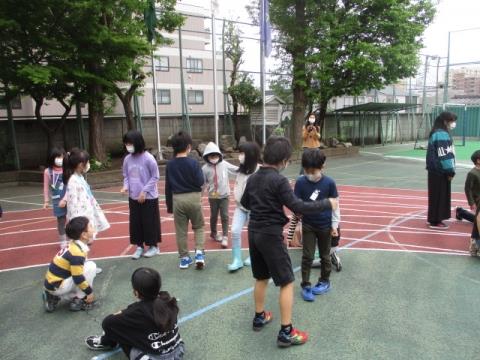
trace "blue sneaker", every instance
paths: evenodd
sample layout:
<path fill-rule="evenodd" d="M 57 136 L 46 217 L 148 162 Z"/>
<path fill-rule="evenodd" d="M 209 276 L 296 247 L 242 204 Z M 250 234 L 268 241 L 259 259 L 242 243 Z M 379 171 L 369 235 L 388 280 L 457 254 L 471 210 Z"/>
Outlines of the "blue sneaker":
<path fill-rule="evenodd" d="M 303 300 L 310 302 L 313 302 L 315 299 L 315 297 L 313 293 L 312 292 L 312 288 L 309 286 L 305 286 L 302 290 L 301 292 Z"/>
<path fill-rule="evenodd" d="M 196 269 L 199 270 L 203 269 L 203 268 L 205 265 L 205 256 L 203 251 L 199 250 L 197 250 L 195 256 L 195 261 Z"/>
<path fill-rule="evenodd" d="M 185 256 L 187 257 L 182 257 L 180 260 L 180 266 L 179 264 L 180 269 L 187 269 L 193 261 L 189 256 Z"/>
<path fill-rule="evenodd" d="M 319 281 L 312 289 L 312 293 L 316 295 L 321 295 L 327 293 L 331 288 L 330 282 L 328 281 Z"/>

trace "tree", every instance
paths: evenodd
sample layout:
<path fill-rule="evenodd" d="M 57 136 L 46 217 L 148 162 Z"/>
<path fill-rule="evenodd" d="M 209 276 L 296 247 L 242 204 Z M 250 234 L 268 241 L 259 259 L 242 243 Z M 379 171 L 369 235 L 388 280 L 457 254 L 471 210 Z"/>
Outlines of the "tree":
<path fill-rule="evenodd" d="M 379 89 L 400 79 L 414 74 L 418 64 L 418 53 L 422 46 L 421 35 L 434 16 L 434 7 L 431 0 L 405 0 L 401 1 L 381 0 L 270 0 L 270 14 L 272 22 L 277 28 L 279 46 L 290 56 L 292 67 L 292 84 L 294 99 L 292 130 L 292 141 L 297 145 L 300 140 L 300 133 L 305 117 L 307 107 L 311 108 L 314 103 L 318 104 L 320 126 L 324 120 L 330 98 L 346 95 L 357 95 L 368 89 Z"/>
<path fill-rule="evenodd" d="M 259 103 L 261 100 L 261 94 L 259 90 L 255 87 L 253 79 L 247 74 L 242 74 L 238 82 L 234 85 L 229 88 L 229 93 L 232 98 L 233 107 L 234 109 L 234 120 L 237 115 L 238 111 L 238 107 L 240 104 L 249 115 L 251 110 L 254 105 Z M 234 121 L 235 127 L 235 131 L 236 137 L 240 133 L 239 126 L 239 121 Z"/>

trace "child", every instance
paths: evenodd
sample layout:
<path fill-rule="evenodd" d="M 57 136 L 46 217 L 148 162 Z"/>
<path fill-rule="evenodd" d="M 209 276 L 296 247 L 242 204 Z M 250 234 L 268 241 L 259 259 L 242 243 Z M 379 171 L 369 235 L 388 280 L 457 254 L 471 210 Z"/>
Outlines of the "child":
<path fill-rule="evenodd" d="M 110 226 L 105 216 L 98 203 L 94 197 L 90 188 L 83 175 L 90 170 L 89 155 L 86 151 L 75 148 L 64 158 L 64 172 L 63 181 L 66 186 L 66 193 L 64 197 L 60 202 L 59 207 L 65 207 L 68 203 L 67 210 L 67 220 L 80 216 L 86 216 L 92 224 L 94 229 L 94 238 L 96 238 L 97 233 L 108 229 Z"/>
<path fill-rule="evenodd" d="M 54 258 L 50 264 L 45 279 L 44 284 L 45 290 L 43 294 L 44 305 L 46 312 L 53 312 L 61 299 L 70 301 L 70 311 L 88 310 L 92 307 L 94 300 L 94 296 L 92 287 L 94 279 L 96 275 L 96 264 L 92 261 L 85 261 L 90 248 L 87 246 L 93 241 L 94 227 L 87 217 L 80 216 L 70 220 L 66 227 L 66 235 L 72 240 L 69 244 L 67 248 L 61 250 Z"/>
<path fill-rule="evenodd" d="M 202 168 L 205 179 L 205 185 L 208 190 L 208 196 L 210 207 L 210 240 L 221 242 L 222 248 L 227 248 L 228 244 L 229 209 L 228 198 L 230 194 L 230 187 L 228 173 L 229 170 L 236 170 L 239 168 L 224 160 L 219 148 L 214 142 L 209 142 L 206 147 L 203 154 L 203 158 L 206 163 Z M 222 224 L 222 236 L 217 235 L 217 222 L 219 210 Z"/>
<path fill-rule="evenodd" d="M 196 246 L 195 255 L 195 264 L 197 269 L 202 270 L 205 264 L 204 243 L 204 219 L 202 210 L 201 197 L 202 187 L 204 183 L 204 177 L 202 171 L 198 162 L 188 156 L 192 146 L 192 139 L 186 132 L 180 131 L 172 137 L 171 142 L 174 152 L 175 158 L 167 162 L 165 178 L 166 178 L 165 189 L 167 212 L 174 214 L 175 229 L 177 246 L 180 258 L 179 269 L 187 269 L 193 262 L 189 255 L 187 239 L 188 231 L 188 222 L 191 221 Z"/>
<path fill-rule="evenodd" d="M 85 341 L 88 348 L 95 350 L 107 350 L 120 346 L 129 359 L 149 359 L 178 360 L 183 358 L 184 352 L 184 344 L 178 330 L 177 319 L 179 310 L 176 299 L 170 296 L 168 292 L 161 290 L 161 279 L 159 274 L 155 269 L 142 267 L 135 270 L 131 277 L 131 281 L 134 294 L 139 301 L 130 304 L 126 309 L 110 315 L 105 318 L 102 323 L 104 334 L 100 336 L 88 336 Z"/>
<path fill-rule="evenodd" d="M 258 169 L 258 164 L 260 160 L 260 148 L 256 143 L 250 142 L 239 145 L 239 159 L 240 165 L 236 179 L 234 189 L 234 196 L 236 204 L 232 222 L 232 254 L 233 262 L 227 266 L 229 271 L 235 271 L 243 267 L 244 263 L 242 260 L 241 247 L 241 240 L 242 230 L 244 226 L 248 221 L 249 215 L 249 211 L 243 207 L 240 202 L 244 192 L 247 181 L 251 174 L 255 173 Z M 251 260 L 247 259 L 245 265 L 249 264 Z"/>
<path fill-rule="evenodd" d="M 318 212 L 336 207 L 336 199 L 307 202 L 298 199 L 294 194 L 287 179 L 278 172 L 286 168 L 292 153 L 292 148 L 289 140 L 283 137 L 272 136 L 267 141 L 264 152 L 264 165 L 254 174 L 249 178 L 240 204 L 250 212 L 249 233 L 249 248 L 253 275 L 256 280 L 254 289 L 255 311 L 255 316 L 253 320 L 253 329 L 259 332 L 272 318 L 272 314 L 264 309 L 265 297 L 269 279 L 273 278 L 275 285 L 280 287 L 279 299 L 281 318 L 281 327 L 277 339 L 277 346 L 282 347 L 304 344 L 308 338 L 308 334 L 293 328 L 292 323 L 293 288 L 294 276 L 290 258 L 283 237 L 283 228 L 288 221 L 283 209 L 284 205 L 296 214 Z"/>
<path fill-rule="evenodd" d="M 136 250 L 132 257 L 134 260 L 139 259 L 142 255 L 147 258 L 157 255 L 159 251 L 157 244 L 161 241 L 161 231 L 157 183 L 159 179 L 159 171 L 156 160 L 149 152 L 145 151 L 145 142 L 142 134 L 138 131 L 133 130 L 126 133 L 123 138 L 123 142 L 129 154 L 124 158 L 123 167 L 124 185 L 120 192 L 129 194 L 129 215 L 130 243 L 136 246 Z M 144 245 L 150 246 L 148 250 L 144 252 Z"/>
<path fill-rule="evenodd" d="M 63 249 L 67 247 L 68 243 L 66 239 L 65 231 L 66 217 L 67 209 L 59 207 L 59 203 L 65 194 L 65 187 L 63 181 L 63 161 L 66 154 L 64 150 L 59 148 L 53 148 L 49 158 L 48 159 L 47 167 L 44 172 L 44 209 L 49 208 L 49 198 L 51 198 L 53 213 L 57 220 L 57 228 L 59 236 L 60 248 Z"/>
<path fill-rule="evenodd" d="M 329 291 L 331 287 L 329 279 L 332 264 L 330 251 L 331 249 L 331 236 L 338 236 L 338 232 L 339 212 L 337 207 L 336 216 L 332 216 L 331 210 L 304 215 L 302 219 L 302 229 L 303 251 L 301 270 L 302 274 L 302 296 L 305 301 L 315 301 L 315 295 L 324 294 Z M 329 198 L 338 198 L 338 194 L 335 183 L 332 179 L 322 174 L 322 170 L 326 159 L 325 155 L 318 149 L 306 149 L 302 156 L 302 166 L 304 170 L 305 176 L 299 177 L 296 183 L 294 191 L 296 196 L 305 201 L 310 202 L 320 201 Z M 316 246 L 318 244 L 321 261 L 321 275 L 316 285 L 312 287 L 310 281 L 310 274 Z"/>
<path fill-rule="evenodd" d="M 478 256 L 478 252 L 480 247 L 480 238 L 478 226 L 478 220 L 480 201 L 480 150 L 477 150 L 472 154 L 471 159 L 474 164 L 474 166 L 467 175 L 464 188 L 466 197 L 471 210 L 476 214 L 473 217 L 473 225 L 470 242 L 469 250 L 471 256 Z M 458 216 L 458 207 L 457 209 L 457 218 Z"/>

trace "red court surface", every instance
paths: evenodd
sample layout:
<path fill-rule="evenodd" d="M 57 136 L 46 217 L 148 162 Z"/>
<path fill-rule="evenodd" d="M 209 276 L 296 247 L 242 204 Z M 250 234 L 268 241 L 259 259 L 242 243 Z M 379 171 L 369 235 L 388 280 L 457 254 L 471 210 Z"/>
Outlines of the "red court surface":
<path fill-rule="evenodd" d="M 445 231 L 431 230 L 426 225 L 427 191 L 353 186 L 339 186 L 341 217 L 341 246 L 353 249 L 376 249 L 396 251 L 430 252 L 457 255 L 467 255 L 469 237 L 472 225 L 464 221 L 459 222 L 452 218 L 448 223 L 451 227 Z M 47 264 L 59 249 L 56 228 L 56 221 L 50 209 L 6 212 L 0 224 L 0 271 L 10 270 Z M 111 229 L 99 234 L 89 255 L 91 259 L 125 256 L 133 253 L 134 249 L 129 243 L 128 216 L 128 203 L 116 201 L 111 203 L 104 203 L 102 206 L 111 225 Z M 162 235 L 161 252 L 176 252 L 175 233 L 172 213 L 167 215 L 165 201 L 160 201 Z M 209 240 L 209 210 L 208 201 L 204 196 L 203 201 L 205 217 L 206 250 L 221 249 L 220 244 Z M 463 193 L 452 193 L 452 209 L 456 206 L 467 206 Z M 243 246 L 247 248 L 246 227 L 243 234 Z M 194 248 L 192 232 L 189 233 L 190 249 Z M 233 216 L 234 202 L 231 198 L 230 205 L 230 216 Z M 220 231 L 220 220 L 218 226 Z"/>

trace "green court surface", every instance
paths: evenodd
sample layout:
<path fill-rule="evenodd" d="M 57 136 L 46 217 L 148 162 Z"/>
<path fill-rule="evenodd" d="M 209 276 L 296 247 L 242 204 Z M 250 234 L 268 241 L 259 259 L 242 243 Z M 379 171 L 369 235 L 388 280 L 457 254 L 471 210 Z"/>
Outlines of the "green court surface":
<path fill-rule="evenodd" d="M 473 152 L 480 149 L 480 141 L 475 141 L 467 140 L 463 146 L 461 139 L 456 139 L 454 143 L 455 145 L 455 157 L 457 162 L 468 165 L 472 164 L 470 158 Z M 393 156 L 397 156 L 415 158 L 420 158 L 425 159 L 426 155 L 426 150 L 418 149 L 414 149 L 413 144 L 409 149 L 396 150 L 386 153 L 386 155 Z"/>
<path fill-rule="evenodd" d="M 62 305 L 52 314 L 46 314 L 40 300 L 45 266 L 0 272 L 1 291 L 0 296 L 0 345 L 2 360 L 27 359 L 87 360 L 97 354 L 84 347 L 85 336 L 101 333 L 101 321 L 105 316 L 126 306 L 134 300 L 130 284 L 131 273 L 139 266 L 151 266 L 162 274 L 163 288 L 179 299 L 181 325 L 180 331 L 186 345 L 186 359 L 204 360 L 231 359 L 442 359 L 479 359 L 480 309 L 480 260 L 467 256 L 463 250 L 442 254 L 422 252 L 347 248 L 340 251 L 344 270 L 331 273 L 332 290 L 327 295 L 317 296 L 314 303 L 304 302 L 300 296 L 300 273 L 301 250 L 289 250 L 296 273 L 294 315 L 294 325 L 310 333 L 309 342 L 302 346 L 285 349 L 277 349 L 275 341 L 279 326 L 278 289 L 271 285 L 268 291 L 266 309 L 273 311 L 274 321 L 259 333 L 251 330 L 253 312 L 252 289 L 253 281 L 250 269 L 245 268 L 231 275 L 225 269 L 230 260 L 230 250 L 207 251 L 207 267 L 202 271 L 178 269 L 178 256 L 174 253 L 164 253 L 154 258 L 133 261 L 128 258 L 96 260 L 104 272 L 95 279 L 94 287 L 100 305 L 89 312 L 72 313 Z M 366 147 L 358 157 L 327 159 L 325 172 L 336 180 L 338 185 L 355 185 L 379 188 L 426 190 L 426 173 L 422 162 L 385 158 L 382 154 L 405 149 L 406 145 L 381 147 Z M 42 206 L 41 186 L 20 186 L 0 189 L 0 201 L 5 211 L 38 209 Z M 461 192 L 468 168 L 459 168 L 452 184 L 452 191 Z M 96 191 L 96 197 L 106 202 L 124 201 L 121 195 Z M 298 174 L 299 166 L 293 164 L 283 172 L 293 180 Z M 379 194 L 371 197 L 379 204 L 390 201 Z M 423 218 L 420 227 L 409 231 L 425 231 Z M 463 231 L 468 237 L 468 224 L 461 224 Z M 313 269 L 312 278 L 318 277 L 318 269 Z M 361 225 L 348 225 L 351 232 Z M 123 359 L 123 355 L 117 354 L 112 359 Z"/>

